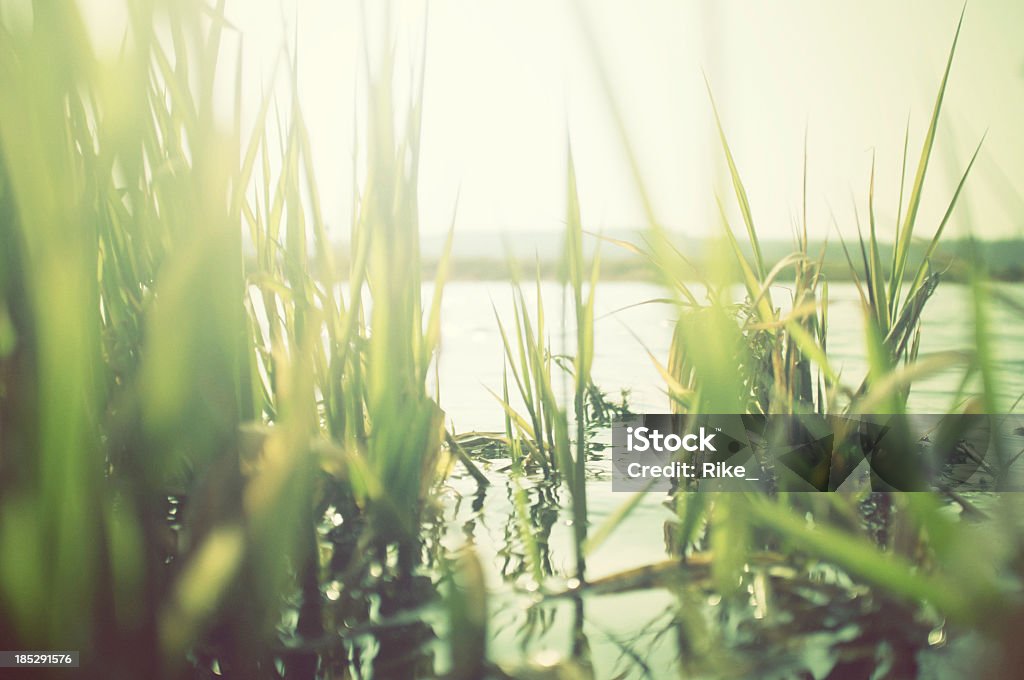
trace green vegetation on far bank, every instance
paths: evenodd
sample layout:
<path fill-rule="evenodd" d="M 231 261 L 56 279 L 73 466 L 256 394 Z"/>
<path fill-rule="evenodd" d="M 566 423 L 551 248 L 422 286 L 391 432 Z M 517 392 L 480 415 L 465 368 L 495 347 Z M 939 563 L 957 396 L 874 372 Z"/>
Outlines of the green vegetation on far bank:
<path fill-rule="evenodd" d="M 943 240 L 930 259 L 944 281 L 967 283 L 973 267 L 979 266 L 985 269 L 989 278 L 996 281 L 1024 282 L 1024 239 L 974 240 L 964 238 Z M 448 276 L 450 280 L 510 280 L 514 273 L 505 252 L 508 244 L 501 234 L 476 233 L 471 236 L 457 233 L 453 241 Z M 603 249 L 600 276 L 601 281 L 633 281 L 656 282 L 657 278 L 648 263 L 625 248 L 607 242 Z M 528 253 L 522 244 L 514 251 L 523 262 L 535 262 L 544 280 L 560 279 L 560 234 L 540 232 L 517 237 L 517 241 L 526 242 L 532 249 Z M 679 263 L 682 277 L 693 282 L 709 276 L 708 254 L 713 250 L 710 240 L 671 234 L 671 242 L 687 256 L 687 261 Z M 809 241 L 808 252 L 815 256 L 822 256 L 821 271 L 832 282 L 853 281 L 850 267 L 838 237 L 827 241 Z M 770 269 L 790 255 L 796 246 L 792 241 L 778 239 L 759 242 L 766 264 Z M 443 244 L 441 237 L 424 236 L 422 265 L 425 275 L 432 276 L 437 270 Z M 908 264 L 916 269 L 924 255 L 929 242 L 919 241 L 910 245 Z M 639 245 L 643 243 L 643 231 L 615 231 L 610 238 Z M 878 243 L 882 263 L 891 262 L 893 246 L 888 243 Z M 335 246 L 336 261 L 344 264 L 348 257 L 347 246 Z M 753 256 L 748 244 L 740 244 L 746 256 Z M 488 240 L 492 244 L 490 254 L 483 247 Z M 256 263 L 250 257 L 246 262 L 250 268 Z M 598 240 L 591 237 L 588 248 Z"/>

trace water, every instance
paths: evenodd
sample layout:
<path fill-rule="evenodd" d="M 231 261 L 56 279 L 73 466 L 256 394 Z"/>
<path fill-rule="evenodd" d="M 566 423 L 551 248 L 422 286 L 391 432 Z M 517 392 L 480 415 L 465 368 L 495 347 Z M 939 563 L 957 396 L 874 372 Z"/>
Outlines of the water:
<path fill-rule="evenodd" d="M 574 540 L 565 488 L 537 471 L 514 480 L 508 473 L 510 461 L 502 451 L 474 456 L 492 484 L 482 489 L 459 464 L 445 481 L 423 532 L 429 547 L 454 555 L 471 545 L 482 562 L 488 594 L 488 655 L 514 677 L 743 677 L 868 677 L 875 668 L 889 668 L 889 677 L 956 677 L 955 668 L 967 668 L 985 646 L 974 637 L 950 634 L 937 617 L 871 589 L 855 586 L 835 568 L 794 564 L 785 545 L 777 562 L 746 566 L 733 598 L 723 598 L 707 564 L 673 565 L 669 573 L 686 576 L 685 582 L 660 582 L 654 573 L 622 574 L 679 558 L 672 537 L 679 521 L 666 494 L 646 493 L 623 522 L 586 558 L 589 583 L 616 578 L 622 592 L 599 592 L 587 586 L 578 597 L 553 597 L 574 588 Z M 513 322 L 512 294 L 508 282 L 449 282 L 443 297 L 439 400 L 455 433 L 504 431 L 504 413 L 493 393 L 501 393 L 504 350 L 494 311 L 507 325 Z M 657 286 L 633 282 L 607 282 L 598 286 L 593 380 L 615 402 L 626 392 L 632 412 L 664 412 L 669 408 L 663 382 L 648 353 L 665 362 L 677 311 L 665 303 L 647 303 L 665 294 Z M 449 666 L 445 614 L 437 599 L 409 615 L 425 617 L 427 624 L 405 625 L 370 636 L 364 659 L 403 664 L 392 647 L 405 648 L 411 663 L 443 674 Z M 862 311 L 855 286 L 841 283 L 830 286 L 829 358 L 846 386 L 857 387 L 867 371 Z M 947 282 L 939 287 L 923 315 L 921 353 L 972 349 L 976 343 L 971 289 Z M 1001 407 L 1009 410 L 1024 388 L 1024 318 L 1006 306 L 992 305 L 988 335 L 996 356 Z M 595 446 L 587 467 L 587 495 L 591 536 L 617 514 L 630 495 L 612 493 L 608 451 Z M 959 365 L 915 383 L 909 409 L 919 413 L 942 413 L 962 409 L 961 386 L 965 368 Z M 540 289 L 553 352 L 573 354 L 573 324 L 563 320 L 561 287 L 545 282 Z M 523 530 L 529 531 L 541 551 L 542 583 L 536 582 L 529 568 Z M 426 591 L 445 588 L 442 573 L 429 570 L 418 578 Z M 555 389 L 568 404 L 572 384 L 556 370 Z M 1024 286 L 1003 285 L 1000 292 L 1024 304 Z M 514 509 L 516 493 L 521 493 L 529 516 L 527 527 Z M 536 291 L 530 285 L 524 291 L 529 307 L 536 309 Z M 788 292 L 781 286 L 773 293 L 775 304 L 783 304 Z M 979 390 L 976 376 L 962 390 L 967 396 Z M 608 442 L 610 433 L 598 430 L 593 442 Z"/>
<path fill-rule="evenodd" d="M 442 405 L 460 432 L 472 430 L 495 431 L 504 428 L 502 410 L 487 388 L 501 393 L 503 352 L 492 304 L 506 325 L 512 318 L 512 298 L 508 282 L 456 282 L 447 283 L 444 294 L 441 365 Z M 668 304 L 647 304 L 625 309 L 631 305 L 664 297 L 664 290 L 648 283 L 611 282 L 598 285 L 595 312 L 595 353 L 593 373 L 596 384 L 615 398 L 623 388 L 630 391 L 629 402 L 635 412 L 663 412 L 669 407 L 662 380 L 643 347 L 647 347 L 659 361 L 666 362 L 676 311 Z M 854 283 L 830 284 L 829 357 L 846 384 L 856 387 L 868 371 L 861 306 Z M 950 350 L 971 350 L 974 346 L 974 326 L 970 287 L 945 282 L 938 287 L 922 318 L 922 354 Z M 993 305 L 989 332 L 997 356 L 1004 408 L 1008 408 L 1024 391 L 1024 318 L 1003 305 Z M 910 409 L 922 413 L 948 413 L 963 372 L 961 367 L 917 382 L 910 397 Z M 572 354 L 573 335 L 568 336 L 568 348 L 561 336 L 561 287 L 554 283 L 544 283 L 541 288 L 553 352 Z M 1003 284 L 1000 290 L 1024 304 L 1024 286 Z M 786 289 L 780 286 L 774 294 L 776 305 L 784 302 Z M 524 291 L 531 306 L 537 296 L 529 285 Z"/>
<path fill-rule="evenodd" d="M 595 677 L 677 677 L 681 671 L 700 677 L 788 677 L 802 672 L 817 677 L 887 664 L 897 676 L 943 665 L 922 652 L 946 633 L 929 628 L 938 623 L 918 620 L 913 610 L 873 592 L 854 593 L 826 578 L 808 587 L 791 573 L 782 578 L 767 569 L 752 568 L 744 575 L 738 605 L 722 602 L 705 572 L 695 569 L 689 586 L 643 589 L 617 594 L 541 600 L 525 565 L 525 547 L 518 533 L 513 505 L 515 483 L 503 472 L 508 460 L 480 461 L 494 484 L 482 491 L 459 467 L 446 484 L 444 496 L 445 547 L 454 552 L 471 543 L 483 561 L 490 598 L 491 656 L 516 669 L 571 665 L 583 639 Z M 503 351 L 492 305 L 504 321 L 512 318 L 511 292 L 507 282 L 453 282 L 445 288 L 441 367 L 441 403 L 457 432 L 502 430 L 504 413 L 490 390 L 501 392 Z M 661 378 L 644 348 L 664 362 L 672 335 L 674 308 L 664 304 L 632 305 L 662 296 L 660 288 L 642 283 L 605 283 L 597 291 L 594 381 L 613 398 L 626 389 L 633 412 L 664 412 L 668 403 Z M 662 494 L 649 493 L 587 561 L 590 581 L 664 561 L 671 555 L 664 535 L 677 519 Z M 549 568 L 543 588 L 552 592 L 572 586 L 573 540 L 564 490 L 537 473 L 523 480 L 534 530 L 540 536 Z M 975 342 L 970 288 L 946 283 L 939 287 L 924 314 L 921 353 L 971 349 Z M 857 386 L 867 369 L 860 301 L 852 283 L 831 286 L 829 356 L 847 384 Z M 998 305 L 991 312 L 991 338 L 998 360 L 1001 399 L 1007 409 L 1024 390 L 1024 319 Z M 909 398 L 911 411 L 939 414 L 952 409 L 964 370 L 959 366 L 917 383 Z M 592 532 L 621 507 L 629 495 L 612 494 L 606 458 L 598 450 L 589 466 L 588 500 Z M 561 290 L 555 283 L 541 288 L 553 351 L 571 353 L 562 337 Z M 774 612 L 766 617 L 766 603 L 758 598 L 769 580 Z M 1024 290 L 1008 285 L 1002 291 L 1020 301 Z M 839 645 L 851 645 L 862 653 L 839 656 Z"/>

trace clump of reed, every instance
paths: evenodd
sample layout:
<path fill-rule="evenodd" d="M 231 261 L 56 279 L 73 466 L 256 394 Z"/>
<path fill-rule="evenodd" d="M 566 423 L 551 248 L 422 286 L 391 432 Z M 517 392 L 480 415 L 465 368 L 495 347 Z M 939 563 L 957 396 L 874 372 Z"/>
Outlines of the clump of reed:
<path fill-rule="evenodd" d="M 536 275 L 536 310 L 532 315 L 520 284 L 513 281 L 515 344 L 511 343 L 503 321 L 496 318 L 504 348 L 505 375 L 502 395 L 497 397 L 506 414 L 506 432 L 514 462 L 521 470 L 523 465 L 538 465 L 562 482 L 570 495 L 575 549 L 576 579 L 585 580 L 585 546 L 587 541 L 586 468 L 588 449 L 588 402 L 594 390 L 591 370 L 594 356 L 594 304 L 600 265 L 599 252 L 588 262 L 584 251 L 582 222 L 572 152 L 567 149 L 566 224 L 560 267 L 563 287 L 569 299 L 567 311 L 571 309 L 575 346 L 567 364 L 561 365 L 555 360 L 546 331 L 540 272 Z M 569 409 L 556 396 L 552 374 L 553 362 L 568 373 L 572 380 L 572 409 L 575 437 L 570 436 Z M 526 411 L 525 417 L 513 408 L 509 391 L 509 371 Z M 528 544 L 532 542 L 526 532 Z"/>
<path fill-rule="evenodd" d="M 856 387 L 845 386 L 828 356 L 828 284 L 821 270 L 821 256 L 808 252 L 806 205 L 807 162 L 804 154 L 804 210 L 793 253 L 770 269 L 761 254 L 753 210 L 712 99 L 726 167 L 752 255 L 748 257 L 719 199 L 723 236 L 718 258 L 696 286 L 677 273 L 695 270 L 669 240 L 651 208 L 648 230 L 640 244 L 619 243 L 649 261 L 680 311 L 667 365 L 652 357 L 662 375 L 671 408 L 678 413 L 894 413 L 893 427 L 900 427 L 913 381 L 941 371 L 964 370 L 963 385 L 973 373 L 981 373 L 981 396 L 975 401 L 993 415 L 999 412 L 991 344 L 983 339 L 972 352 L 953 351 L 921 356 L 921 316 L 942 275 L 931 267 L 931 258 L 951 218 L 979 151 L 969 161 L 916 269 L 907 265 L 910 243 L 920 229 L 918 215 L 960 29 L 958 23 L 909 193 L 905 181 L 909 142 L 905 146 L 892 262 L 883 264 L 874 207 L 875 173 L 872 167 L 868 190 L 868 235 L 859 235 L 859 258 L 847 257 L 866 321 L 864 342 L 869 372 Z M 760 551 L 783 545 L 790 556 L 803 555 L 822 560 L 898 598 L 929 605 L 952 620 L 998 637 L 998 623 L 1017 617 L 1015 606 L 1006 606 L 997 571 L 1012 570 L 1013 547 L 999 568 L 984 568 L 963 556 L 985 542 L 980 533 L 951 517 L 944 508 L 951 498 L 967 512 L 975 511 L 967 499 L 938 493 L 889 493 L 877 501 L 886 507 L 884 539 L 872 533 L 859 513 L 867 497 L 864 491 L 820 496 L 782 493 L 767 497 L 744 494 L 677 493 L 673 500 L 679 519 L 670 529 L 685 561 L 706 550 L 720 590 L 736 596 L 742 574 Z M 975 311 L 982 325 L 992 302 L 978 275 L 973 284 Z M 786 312 L 773 301 L 774 287 L 788 269 L 793 273 Z M 904 427 L 903 449 L 910 457 L 918 446 Z M 738 279 L 745 296 L 738 304 L 730 297 L 729 288 Z M 1001 540 L 1018 547 L 1019 531 L 1008 527 Z M 642 197 L 646 197 L 639 171 L 635 173 Z M 957 395 L 950 412 L 956 412 L 963 395 Z"/>
<path fill-rule="evenodd" d="M 397 130 L 388 56 L 369 92 L 367 168 L 351 230 L 348 271 L 335 266 L 312 160 L 313 151 L 295 87 L 295 60 L 283 55 L 284 100 L 265 94 L 252 131 L 242 129 L 239 37 L 219 4 L 131 1 L 126 46 L 112 62 L 96 58 L 75 3 L 34 3 L 23 22 L 2 26 L 0 118 L 0 240 L 3 244 L 0 295 L 4 340 L 0 358 L 0 548 L 5 556 L 0 567 L 0 637 L 12 648 L 81 648 L 91 672 L 113 677 L 190 675 L 196 665 L 242 676 L 314 677 L 321 649 L 283 649 L 277 628 L 288 611 L 294 612 L 293 635 L 315 641 L 334 620 L 359 615 L 359 591 L 392 581 L 400 594 L 424 560 L 420 523 L 435 484 L 451 466 L 443 413 L 428 388 L 440 341 L 440 310 L 447 259 L 442 260 L 430 306 L 422 307 L 416 192 L 422 94 L 414 94 Z M 218 115 L 214 94 L 227 81 L 235 96 L 229 116 Z M 328 511 L 344 520 L 327 546 L 318 533 Z M 341 583 L 346 595 L 329 611 L 322 589 L 327 582 Z M 425 597 L 396 594 L 398 607 Z M 248 247 L 255 251 L 249 271 L 243 267 Z"/>

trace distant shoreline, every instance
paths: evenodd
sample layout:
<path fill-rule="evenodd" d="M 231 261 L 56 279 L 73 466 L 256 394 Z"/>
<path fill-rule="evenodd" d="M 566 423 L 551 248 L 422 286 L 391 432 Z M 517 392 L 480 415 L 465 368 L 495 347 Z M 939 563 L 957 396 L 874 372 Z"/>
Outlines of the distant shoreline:
<path fill-rule="evenodd" d="M 991 280 L 1006 282 L 1024 282 L 1024 240 L 970 242 L 963 240 L 945 242 L 932 257 L 932 270 L 941 273 L 943 281 L 965 282 L 971 279 L 972 261 Z M 532 281 L 538 274 L 545 280 L 561 279 L 558 243 L 532 253 L 514 252 L 513 257 L 483 254 L 480 249 L 460 248 L 457 241 L 449 263 L 448 279 L 453 280 L 507 280 L 516 277 Z M 656 272 L 645 258 L 611 244 L 603 244 L 601 250 L 600 281 L 621 281 L 657 282 Z M 809 244 L 808 251 L 819 254 L 823 276 L 830 281 L 854 281 L 854 276 L 841 245 L 830 243 Z M 682 275 L 683 279 L 703 280 L 711 266 L 705 256 L 707 242 L 687 242 L 685 252 L 691 264 Z M 780 241 L 767 241 L 760 244 L 767 266 L 772 267 L 795 250 L 793 244 Z M 422 266 L 425 279 L 434 279 L 441 259 L 440 249 L 424 248 Z M 862 270 L 860 245 L 856 242 L 845 244 L 859 277 Z M 335 266 L 345 272 L 349 267 L 349 255 L 346 248 L 340 246 L 335 252 Z M 916 269 L 924 253 L 924 245 L 915 243 L 911 248 L 908 266 Z M 882 263 L 891 261 L 891 245 L 881 245 Z M 251 272 L 257 269 L 254 257 L 248 256 L 246 269 Z M 784 271 L 779 278 L 780 283 L 792 277 Z M 502 246 L 495 244 L 490 250 L 505 251 Z M 736 270 L 734 274 L 738 281 L 740 272 Z"/>
<path fill-rule="evenodd" d="M 447 277 L 452 280 L 505 280 L 513 278 L 513 265 L 519 278 L 531 280 L 539 273 L 543 280 L 560 280 L 559 261 L 562 246 L 560 234 L 532 231 L 518 235 L 513 239 L 507 235 L 468 232 L 455 234 Z M 933 271 L 940 272 L 944 281 L 968 282 L 972 271 L 972 262 L 992 280 L 1007 282 L 1024 282 L 1024 239 L 983 240 L 945 239 L 932 256 Z M 601 256 L 600 279 L 608 281 L 657 282 L 657 275 L 645 258 L 615 244 L 585 237 L 585 249 L 592 253 L 599 244 Z M 807 251 L 821 261 L 823 275 L 830 281 L 854 281 L 847 256 L 851 259 L 859 277 L 863 268 L 859 241 L 855 239 L 846 242 L 845 252 L 839 238 L 809 242 Z M 673 243 L 692 264 L 681 276 L 695 280 L 705 279 L 715 240 L 670 234 Z M 421 241 L 423 275 L 430 280 L 434 278 L 445 247 L 445 238 L 426 234 Z M 798 249 L 791 239 L 761 240 L 760 247 L 769 268 Z M 639 245 L 643 243 L 642 231 L 620 230 L 606 234 L 609 238 Z M 927 249 L 927 241 L 921 240 L 911 244 L 907 265 L 915 270 Z M 347 271 L 349 259 L 347 243 L 335 246 L 335 262 L 337 267 Z M 884 243 L 879 245 L 883 267 L 892 260 L 892 245 Z M 752 254 L 748 244 L 740 244 L 750 258 Z M 790 278 L 787 272 L 782 272 L 780 282 Z M 255 264 L 250 258 L 247 264 L 251 272 Z"/>
<path fill-rule="evenodd" d="M 455 281 L 493 281 L 510 280 L 515 278 L 508 261 L 494 258 L 460 259 L 450 261 L 448 279 Z M 636 260 L 602 260 L 599 281 L 641 282 L 658 283 L 658 277 L 650 266 L 637 258 Z M 518 279 L 534 280 L 539 272 L 541 280 L 560 280 L 559 263 L 553 260 L 541 260 L 528 263 L 518 262 Z M 964 283 L 970 281 L 970 269 L 963 260 L 936 259 L 933 268 L 941 274 L 942 281 Z M 825 263 L 821 269 L 825 280 L 836 282 L 854 282 L 854 277 L 846 264 Z M 1019 266 L 987 271 L 989 280 L 1017 283 L 1024 282 L 1024 271 Z M 437 260 L 424 260 L 423 271 L 425 279 L 435 278 L 438 265 Z M 702 279 L 701 271 L 694 267 L 681 278 L 697 281 Z M 776 282 L 783 283 L 789 279 L 784 273 Z M 774 266 L 775 262 L 771 261 L 769 266 Z"/>

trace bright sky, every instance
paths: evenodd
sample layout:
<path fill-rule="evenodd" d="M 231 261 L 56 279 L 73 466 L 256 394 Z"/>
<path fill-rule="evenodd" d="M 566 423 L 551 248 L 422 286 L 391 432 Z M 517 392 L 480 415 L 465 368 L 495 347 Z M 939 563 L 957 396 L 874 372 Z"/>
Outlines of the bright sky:
<path fill-rule="evenodd" d="M 714 137 L 703 73 L 710 81 L 758 223 L 764 236 L 787 237 L 800 208 L 804 130 L 809 136 L 809 210 L 812 236 L 834 234 L 829 215 L 833 210 L 846 236 L 853 233 L 852 195 L 865 215 L 872 149 L 878 158 L 876 202 L 883 230 L 894 221 L 904 132 L 910 118 L 911 178 L 960 10 L 961 0 L 861 0 L 854 2 L 809 0 L 589 1 L 577 3 L 589 19 L 657 212 L 665 224 L 694 235 L 709 234 L 717 227 L 713 187 L 722 186 L 721 151 Z M 574 2 L 567 0 L 433 0 L 427 20 L 426 81 L 420 197 L 423 229 L 434 233 L 447 227 L 459 192 L 458 230 L 555 229 L 564 218 L 565 143 L 568 132 L 576 159 L 585 224 L 594 229 L 641 225 L 644 218 Z M 1024 236 L 1024 4 L 1019 0 L 973 0 L 968 7 L 921 216 L 923 229 L 933 230 L 976 143 L 989 132 L 953 231 L 962 233 L 968 219 L 976 231 L 987 236 Z M 363 116 L 360 5 L 352 0 L 228 0 L 228 16 L 244 35 L 248 93 L 254 103 L 283 38 L 298 41 L 300 91 L 314 146 L 325 212 L 337 234 L 346 233 L 351 206 L 353 113 Z M 422 38 L 423 2 L 395 2 L 392 15 L 401 71 L 410 69 Z M 96 23 L 111 25 L 111 0 L 83 0 Z"/>

